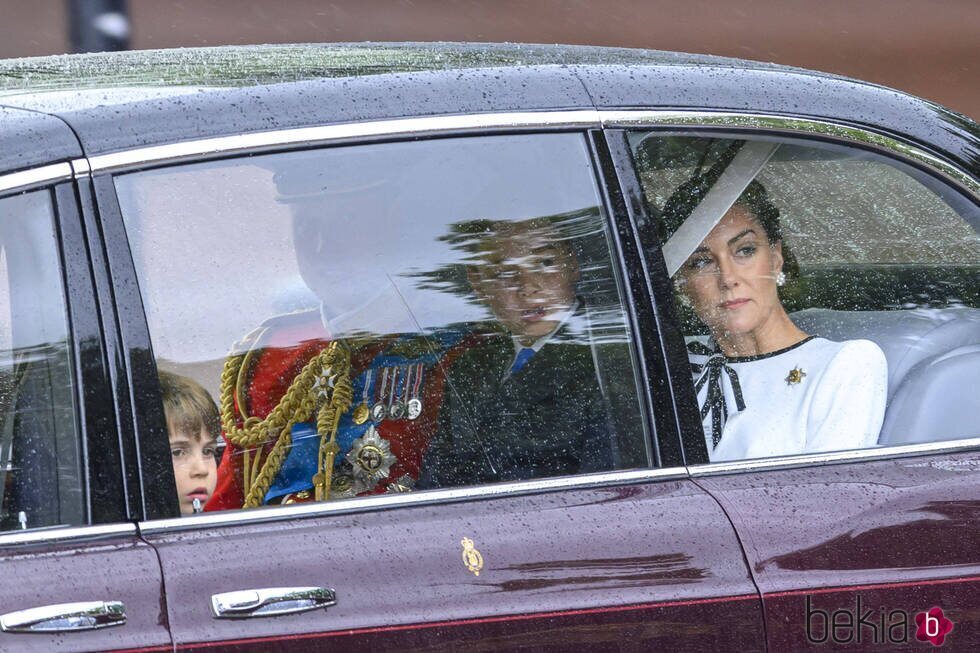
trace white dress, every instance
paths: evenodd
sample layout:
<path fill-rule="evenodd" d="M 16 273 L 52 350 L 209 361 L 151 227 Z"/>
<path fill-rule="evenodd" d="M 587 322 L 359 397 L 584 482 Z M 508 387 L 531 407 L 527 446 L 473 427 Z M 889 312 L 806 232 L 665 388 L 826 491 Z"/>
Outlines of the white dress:
<path fill-rule="evenodd" d="M 868 448 L 876 445 L 883 418 L 887 395 L 887 362 L 880 348 L 869 340 L 832 341 L 817 337 L 811 337 L 785 349 L 757 356 L 725 358 L 707 338 L 691 339 L 688 345 L 710 460 L 721 461 Z"/>

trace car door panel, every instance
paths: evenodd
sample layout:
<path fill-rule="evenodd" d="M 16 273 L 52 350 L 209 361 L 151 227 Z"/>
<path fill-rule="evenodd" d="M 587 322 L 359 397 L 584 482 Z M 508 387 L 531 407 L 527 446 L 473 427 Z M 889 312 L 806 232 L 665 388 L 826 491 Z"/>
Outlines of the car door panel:
<path fill-rule="evenodd" d="M 134 528 L 132 536 L 121 535 L 90 537 L 73 542 L 58 538 L 19 546 L 5 546 L 0 552 L 0 567 L 4 590 L 0 595 L 0 615 L 13 617 L 18 611 L 78 602 L 120 601 L 125 609 L 125 624 L 95 630 L 43 633 L 0 632 L 0 650 L 36 651 L 133 649 L 138 650 L 169 650 L 171 646 L 161 590 L 161 574 L 158 560 L 152 548 L 137 539 Z M 93 529 L 72 529 L 82 533 Z"/>
<path fill-rule="evenodd" d="M 980 456 L 975 452 L 960 453 L 755 472 L 699 478 L 698 482 L 720 500 L 736 526 L 764 600 L 770 646 L 776 650 L 799 649 L 834 641 L 835 633 L 825 630 L 823 613 L 834 619 L 834 610 L 866 615 L 869 609 L 877 629 L 854 621 L 853 627 L 840 627 L 836 635 L 842 643 L 867 646 L 886 643 L 902 649 L 916 639 L 915 614 L 939 606 L 955 626 L 950 640 L 961 651 L 980 647 L 980 622 L 973 607 L 980 584 L 980 569 L 977 486 L 980 475 Z M 903 611 L 907 629 L 897 625 L 904 618 L 893 610 Z M 881 624 L 897 626 L 889 636 Z M 839 624 L 845 624 L 849 618 L 841 614 Z"/>
<path fill-rule="evenodd" d="M 620 486 L 322 516 L 238 526 L 207 527 L 206 520 L 192 531 L 157 532 L 148 524 L 147 539 L 160 553 L 168 588 L 170 619 L 179 650 L 212 649 L 220 643 L 236 650 L 262 650 L 273 642 L 295 642 L 297 649 L 380 646 L 416 651 L 464 645 L 481 650 L 514 650 L 531 646 L 559 648 L 587 643 L 601 650 L 618 650 L 628 645 L 640 650 L 659 645 L 708 650 L 727 648 L 762 650 L 761 623 L 756 595 L 730 525 L 714 501 L 688 480 L 674 480 L 655 484 Z M 334 588 L 338 604 L 325 610 L 274 618 L 214 620 L 209 611 L 209 594 L 256 588 L 313 585 Z M 465 537 L 482 556 L 483 568 L 470 570 L 463 559 Z"/>
<path fill-rule="evenodd" d="M 127 520 L 113 404 L 109 395 L 103 324 L 98 311 L 88 244 L 74 184 L 63 179 L 71 170 L 67 163 L 34 171 L 40 177 L 54 169 L 56 185 L 4 195 L 0 202 L 13 202 L 4 212 L 3 311 L 5 315 L 3 431 L 3 531 L 0 538 L 0 650 L 170 650 L 172 646 L 166 619 L 160 566 L 155 552 L 139 539 L 135 526 Z M 105 604 L 117 601 L 126 621 L 99 629 L 88 629 L 104 618 L 121 616 Z M 110 611 L 93 619 L 70 617 L 78 608 L 69 604 L 85 604 L 84 608 Z M 51 118 L 45 128 L 61 124 L 62 138 L 74 139 L 67 127 Z M 8 329 L 19 336 L 11 340 Z"/>

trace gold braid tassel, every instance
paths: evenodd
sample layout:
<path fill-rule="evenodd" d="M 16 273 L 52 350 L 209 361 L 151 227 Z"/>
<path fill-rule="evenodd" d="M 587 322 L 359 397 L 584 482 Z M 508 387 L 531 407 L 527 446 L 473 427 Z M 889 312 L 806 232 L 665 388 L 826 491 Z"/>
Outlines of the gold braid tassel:
<path fill-rule="evenodd" d="M 295 378 L 274 409 L 263 419 L 244 416 L 244 406 L 236 409 L 235 392 L 247 355 L 231 355 L 226 360 L 221 378 L 221 396 L 220 409 L 222 425 L 227 439 L 244 450 L 254 449 L 255 460 L 248 466 L 258 470 L 257 474 L 243 471 L 247 476 L 244 494 L 244 508 L 259 507 L 291 447 L 291 429 L 297 423 L 308 420 L 315 410 L 319 399 L 324 402 L 317 415 L 317 427 L 321 440 L 321 454 L 318 463 L 318 472 L 313 481 L 319 495 L 326 501 L 330 494 L 319 490 L 325 476 L 329 487 L 329 479 L 336 451 L 336 435 L 340 417 L 350 406 L 353 394 L 349 377 L 350 369 L 350 351 L 342 344 L 334 341 L 310 360 Z M 269 441 L 274 433 L 278 434 L 275 443 L 260 465 L 261 447 Z M 329 457 L 329 466 L 325 468 L 324 448 L 331 449 L 335 449 Z M 237 418 L 239 414 L 245 418 L 239 428 Z"/>
<path fill-rule="evenodd" d="M 313 478 L 315 497 L 316 501 L 328 501 L 332 480 L 332 474 L 335 458 L 339 450 L 336 440 L 340 417 L 349 409 L 353 399 L 353 392 L 348 372 L 341 372 L 335 380 L 333 394 L 329 403 L 322 406 L 317 417 L 317 430 L 320 435 L 320 445 L 318 455 L 317 473 Z M 349 352 L 347 352 L 348 357 L 346 361 L 348 371 L 350 367 Z"/>

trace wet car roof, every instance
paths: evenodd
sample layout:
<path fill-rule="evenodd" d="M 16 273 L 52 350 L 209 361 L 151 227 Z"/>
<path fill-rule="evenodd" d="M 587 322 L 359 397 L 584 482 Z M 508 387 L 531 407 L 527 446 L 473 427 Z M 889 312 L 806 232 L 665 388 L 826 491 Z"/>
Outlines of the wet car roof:
<path fill-rule="evenodd" d="M 320 79 L 397 73 L 525 66 L 572 65 L 670 65 L 793 70 L 784 66 L 722 57 L 637 49 L 557 45 L 448 43 L 343 44 L 269 45 L 151 50 L 40 57 L 0 60 L 0 96 L 42 91 L 73 90 L 81 88 L 168 87 L 240 87 Z"/>
<path fill-rule="evenodd" d="M 0 104 L 56 115 L 71 125 L 89 155 L 192 139 L 356 121 L 467 113 L 596 108 L 658 108 L 718 111 L 754 111 L 813 118 L 829 118 L 873 128 L 916 142 L 975 170 L 980 170 L 980 133 L 974 123 L 960 115 L 904 93 L 837 76 L 771 64 L 719 57 L 621 48 L 503 44 L 360 44 L 248 46 L 124 52 L 0 60 Z"/>

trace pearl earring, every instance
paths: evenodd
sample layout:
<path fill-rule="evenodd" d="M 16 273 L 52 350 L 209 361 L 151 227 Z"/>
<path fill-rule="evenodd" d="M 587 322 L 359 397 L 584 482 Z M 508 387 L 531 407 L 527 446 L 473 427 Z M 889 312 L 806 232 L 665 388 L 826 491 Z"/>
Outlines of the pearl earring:
<path fill-rule="evenodd" d="M 786 281 L 786 275 L 781 269 L 776 276 L 776 285 L 781 287 L 785 285 Z"/>

